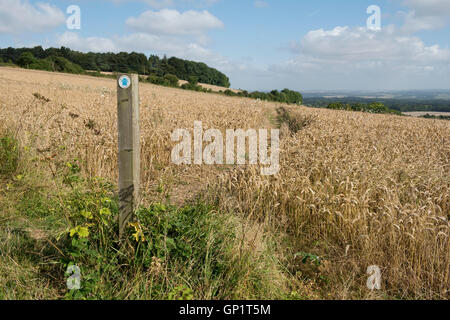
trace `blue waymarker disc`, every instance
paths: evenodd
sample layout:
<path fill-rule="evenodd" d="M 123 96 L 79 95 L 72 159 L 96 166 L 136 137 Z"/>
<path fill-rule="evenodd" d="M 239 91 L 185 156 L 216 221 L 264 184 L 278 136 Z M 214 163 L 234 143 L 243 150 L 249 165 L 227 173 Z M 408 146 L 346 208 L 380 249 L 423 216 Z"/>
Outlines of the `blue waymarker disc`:
<path fill-rule="evenodd" d="M 131 81 L 129 77 L 125 75 L 124 75 L 120 77 L 118 82 L 120 87 L 123 89 L 126 89 L 130 87 L 131 83 Z"/>

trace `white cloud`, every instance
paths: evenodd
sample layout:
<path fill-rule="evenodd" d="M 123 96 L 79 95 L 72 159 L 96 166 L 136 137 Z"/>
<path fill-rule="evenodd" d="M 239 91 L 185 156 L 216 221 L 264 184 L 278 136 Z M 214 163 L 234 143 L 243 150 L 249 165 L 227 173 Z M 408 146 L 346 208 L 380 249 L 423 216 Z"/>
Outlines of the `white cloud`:
<path fill-rule="evenodd" d="M 223 28 L 224 24 L 216 17 L 207 11 L 206 10 L 198 11 L 191 10 L 181 13 L 179 11 L 171 9 L 165 9 L 158 11 L 147 11 L 136 17 L 127 18 L 126 24 L 134 30 L 151 34 L 162 34 L 185 35 L 200 35 L 205 34 L 208 30 L 216 28 Z"/>
<path fill-rule="evenodd" d="M 174 6 L 174 1 L 172 0 L 146 0 L 144 1 L 152 7 L 157 9 L 170 7 Z"/>
<path fill-rule="evenodd" d="M 430 15 L 435 16 L 446 15 L 450 14 L 450 1 L 446 0 L 404 0 L 404 4 L 409 7 L 417 11 L 419 15 Z"/>
<path fill-rule="evenodd" d="M 306 40 L 305 45 L 314 51 L 314 46 L 327 41 L 335 43 L 335 50 L 338 54 L 340 58 L 345 59 L 349 62 L 354 61 L 376 60 L 402 62 L 403 63 L 414 63 L 448 61 L 450 57 L 450 50 L 441 48 L 438 45 L 428 46 L 419 38 L 414 36 L 406 36 L 396 32 L 396 27 L 388 27 L 382 32 L 374 32 L 365 28 L 356 28 L 348 29 L 340 35 L 332 39 L 326 36 L 316 39 L 312 39 L 305 37 Z"/>
<path fill-rule="evenodd" d="M 403 13 L 405 21 L 403 28 L 404 31 L 409 32 L 413 32 L 423 30 L 433 30 L 442 28 L 449 24 L 450 20 L 450 0 L 404 0 L 403 4 L 407 6 L 410 10 L 408 13 Z"/>
<path fill-rule="evenodd" d="M 407 7 L 409 11 L 403 12 L 404 24 L 398 27 L 392 25 L 383 27 L 381 31 L 377 32 L 361 27 L 340 26 L 327 30 L 321 29 L 309 31 L 300 41 L 291 41 L 290 50 L 296 55 L 285 62 L 276 64 L 269 67 L 269 72 L 279 79 L 280 87 L 285 83 L 289 85 L 296 84 L 298 89 L 306 88 L 311 89 L 323 88 L 334 89 L 380 89 L 447 88 L 450 84 L 450 49 L 436 44 L 427 44 L 413 33 L 423 30 L 433 30 L 445 27 L 450 21 L 450 0 L 397 0 Z"/>
<path fill-rule="evenodd" d="M 394 26 L 385 27 L 381 32 L 375 32 L 362 27 L 351 27 L 345 26 L 327 30 L 319 29 L 308 32 L 300 42 L 292 43 L 291 49 L 297 56 L 283 63 L 272 66 L 269 71 L 289 78 L 308 79 L 309 83 L 302 84 L 309 87 L 315 83 L 316 87 L 331 87 L 338 88 L 343 85 L 356 89 L 366 87 L 387 88 L 395 82 L 397 87 L 401 86 L 405 87 L 418 84 L 436 86 L 440 82 L 450 83 L 450 49 L 441 47 L 437 45 L 427 45 L 418 37 L 406 35 Z M 424 79 L 430 79 L 425 84 Z M 297 80 L 300 86 L 301 81 Z"/>
<path fill-rule="evenodd" d="M 159 36 L 151 35 L 143 33 L 134 33 L 124 36 L 113 36 L 112 38 L 98 37 L 83 37 L 74 32 L 65 32 L 57 38 L 56 42 L 58 46 L 64 46 L 76 50 L 85 52 L 89 51 L 96 52 L 114 52 L 116 53 L 122 51 L 130 52 L 134 51 L 157 52 L 179 52 L 184 46 L 178 42 L 172 41 L 168 37 L 163 38 Z"/>
<path fill-rule="evenodd" d="M 57 38 L 56 43 L 58 46 L 62 46 L 67 47 L 72 49 L 86 52 L 90 51 L 95 52 L 117 52 L 118 48 L 114 41 L 110 39 L 106 38 L 98 37 L 90 37 L 84 38 L 79 35 L 79 33 L 71 32 L 65 32 Z"/>
<path fill-rule="evenodd" d="M 389 26 L 380 32 L 375 32 L 362 27 L 337 27 L 331 30 L 326 31 L 321 29 L 308 32 L 296 49 L 302 56 L 308 56 L 325 61 L 332 61 L 338 63 L 352 63 L 364 61 L 371 61 L 394 62 L 401 64 L 408 63 L 416 63 L 434 61 L 449 61 L 450 57 L 450 49 L 443 49 L 438 46 L 426 46 L 424 42 L 417 37 L 411 36 L 406 36 L 398 32 L 394 26 Z"/>
<path fill-rule="evenodd" d="M 267 2 L 262 0 L 255 0 L 253 3 L 254 7 L 259 8 L 265 8 L 269 6 Z"/>
<path fill-rule="evenodd" d="M 56 45 L 68 47 L 78 51 L 107 52 L 134 51 L 152 54 L 174 56 L 197 61 L 201 61 L 218 68 L 229 68 L 230 63 L 220 55 L 211 51 L 207 46 L 208 40 L 207 31 L 216 28 L 221 28 L 225 25 L 217 18 L 205 10 L 201 11 L 190 10 L 182 13 L 173 9 L 163 9 L 159 11 L 149 10 L 136 17 L 131 17 L 126 20 L 126 24 L 133 32 L 121 36 L 117 35 L 110 37 L 83 37 L 74 32 L 65 32 L 57 37 Z"/>
<path fill-rule="evenodd" d="M 44 32 L 64 24 L 66 20 L 64 13 L 58 8 L 47 3 L 38 3 L 34 6 L 26 0 L 0 0 L 0 34 L 16 34 L 26 32 Z"/>
<path fill-rule="evenodd" d="M 169 8 L 174 7 L 181 5 L 186 5 L 197 8 L 201 8 L 208 7 L 222 0 L 139 0 L 137 1 L 143 2 L 147 4 L 151 7 L 155 9 Z M 134 1 L 132 0 L 110 0 L 116 3 Z"/>
<path fill-rule="evenodd" d="M 145 33 L 134 33 L 123 36 L 115 36 L 111 38 L 95 37 L 81 37 L 79 33 L 71 32 L 66 32 L 58 36 L 55 45 L 68 47 L 72 49 L 85 52 L 89 51 L 96 52 L 118 52 L 123 51 L 130 52 L 135 51 L 162 55 L 165 54 L 204 62 L 213 64 L 217 66 L 226 66 L 227 60 L 203 46 L 197 43 L 169 35 L 153 35 Z"/>

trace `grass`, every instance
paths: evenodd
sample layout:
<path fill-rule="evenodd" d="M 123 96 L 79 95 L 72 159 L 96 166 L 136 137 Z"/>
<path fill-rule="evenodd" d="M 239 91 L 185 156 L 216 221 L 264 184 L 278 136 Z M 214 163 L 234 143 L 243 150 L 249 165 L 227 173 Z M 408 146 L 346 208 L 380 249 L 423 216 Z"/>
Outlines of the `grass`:
<path fill-rule="evenodd" d="M 288 106 L 261 101 L 186 91 L 144 84 L 140 86 L 141 107 L 142 177 L 143 202 L 138 225 L 129 226 L 128 248 L 114 244 L 116 204 L 113 181 L 117 181 L 117 156 L 115 80 L 17 69 L 5 69 L 0 76 L 6 87 L 0 93 L 2 105 L 1 137 L 8 136 L 3 161 L 14 164 L 0 176 L 0 296 L 7 299 L 20 298 L 162 298 L 227 299 L 231 298 L 344 299 L 448 299 L 450 267 L 449 216 L 450 209 L 449 192 L 450 126 L 447 121 Z M 216 128 L 222 131 L 233 128 L 249 129 L 285 127 L 288 133 L 281 136 L 280 173 L 273 177 L 262 177 L 257 166 L 174 166 L 169 159 L 174 144 L 169 137 L 175 128 L 193 128 L 194 121 L 202 121 L 204 129 Z M 79 264 L 89 285 L 83 292 L 67 292 L 65 269 L 70 262 Z M 367 267 L 378 264 L 382 272 L 382 290 L 374 292 L 367 290 Z M 84 252 L 79 258 L 71 255 L 78 248 Z M 86 235 L 85 227 L 89 232 L 86 245 L 79 237 Z M 85 221 L 89 211 L 96 222 Z M 106 227 L 101 220 L 107 212 L 108 208 Z"/>
<path fill-rule="evenodd" d="M 85 179 L 79 176 L 80 169 L 69 162 L 55 179 L 60 186 L 57 192 L 47 189 L 37 188 L 39 172 L 27 171 L 27 177 L 20 179 L 6 179 L 8 188 L 1 192 L 0 208 L 3 214 L 0 230 L 0 299 L 249 299 L 285 298 L 288 286 L 268 235 L 251 245 L 258 245 L 258 252 L 242 237 L 240 220 L 231 214 L 217 211 L 214 207 L 198 201 L 180 208 L 157 202 L 138 210 L 136 220 L 129 226 L 125 241 L 118 242 L 117 225 L 118 202 L 114 192 L 116 186 L 99 178 Z M 70 265 L 77 265 L 81 269 L 82 285 L 81 290 L 68 290 L 65 285 L 69 275 L 65 272 Z M 20 159 L 23 166 L 27 166 L 26 159 Z"/>
<path fill-rule="evenodd" d="M 13 174 L 17 170 L 18 162 L 18 143 L 16 139 L 10 134 L 6 134 L 0 138 L 0 175 L 8 175 Z"/>
<path fill-rule="evenodd" d="M 314 122 L 316 117 L 309 115 L 304 115 L 298 112 L 293 111 L 293 109 L 289 109 L 283 106 L 276 109 L 277 115 L 276 119 L 279 127 L 281 128 L 285 128 L 293 135 L 294 135 L 303 129 L 309 126 Z"/>

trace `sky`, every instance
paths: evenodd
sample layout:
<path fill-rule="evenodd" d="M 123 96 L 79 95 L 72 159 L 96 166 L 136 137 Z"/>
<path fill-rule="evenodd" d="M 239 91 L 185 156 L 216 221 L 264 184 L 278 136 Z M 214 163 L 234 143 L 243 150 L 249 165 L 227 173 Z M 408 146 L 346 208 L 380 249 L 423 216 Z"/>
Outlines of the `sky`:
<path fill-rule="evenodd" d="M 450 0 L 320 0 L 310 1 L 288 0 L 62 0 L 56 1 L 38 0 L 0 0 L 0 48 L 41 46 L 45 48 L 62 46 L 85 52 L 118 52 L 123 51 L 172 56 L 206 63 L 229 75 L 232 88 L 252 90 L 290 89 L 302 91 L 317 90 L 374 90 L 450 89 Z M 381 27 L 378 31 L 368 27 L 367 21 L 371 15 L 366 9 L 373 4 L 381 9 Z M 72 4 L 80 8 L 80 29 L 69 29 L 67 22 L 73 12 L 66 12 Z"/>

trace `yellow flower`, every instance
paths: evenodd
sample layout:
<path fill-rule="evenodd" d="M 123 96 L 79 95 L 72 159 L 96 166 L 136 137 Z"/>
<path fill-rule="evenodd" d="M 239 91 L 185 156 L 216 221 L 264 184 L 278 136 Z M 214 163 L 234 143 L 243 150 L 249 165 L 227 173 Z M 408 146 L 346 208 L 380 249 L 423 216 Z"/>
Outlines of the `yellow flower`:
<path fill-rule="evenodd" d="M 73 236 L 78 235 L 80 239 L 82 238 L 86 238 L 89 236 L 89 232 L 88 227 L 84 227 L 78 226 L 70 230 L 70 237 L 75 237 Z"/>
<path fill-rule="evenodd" d="M 108 216 L 111 215 L 111 212 L 109 208 L 102 208 L 100 211 L 100 215 L 104 216 Z"/>
<path fill-rule="evenodd" d="M 85 217 L 85 218 L 90 220 L 93 219 L 93 214 L 91 212 L 84 210 L 82 210 L 81 213 L 81 215 Z"/>
<path fill-rule="evenodd" d="M 139 223 L 140 222 L 137 222 L 133 223 L 129 223 L 129 226 L 134 228 L 135 232 L 136 231 L 133 235 L 135 238 L 138 243 L 140 239 L 143 242 L 147 241 L 146 240 L 143 232 L 142 227 Z"/>

